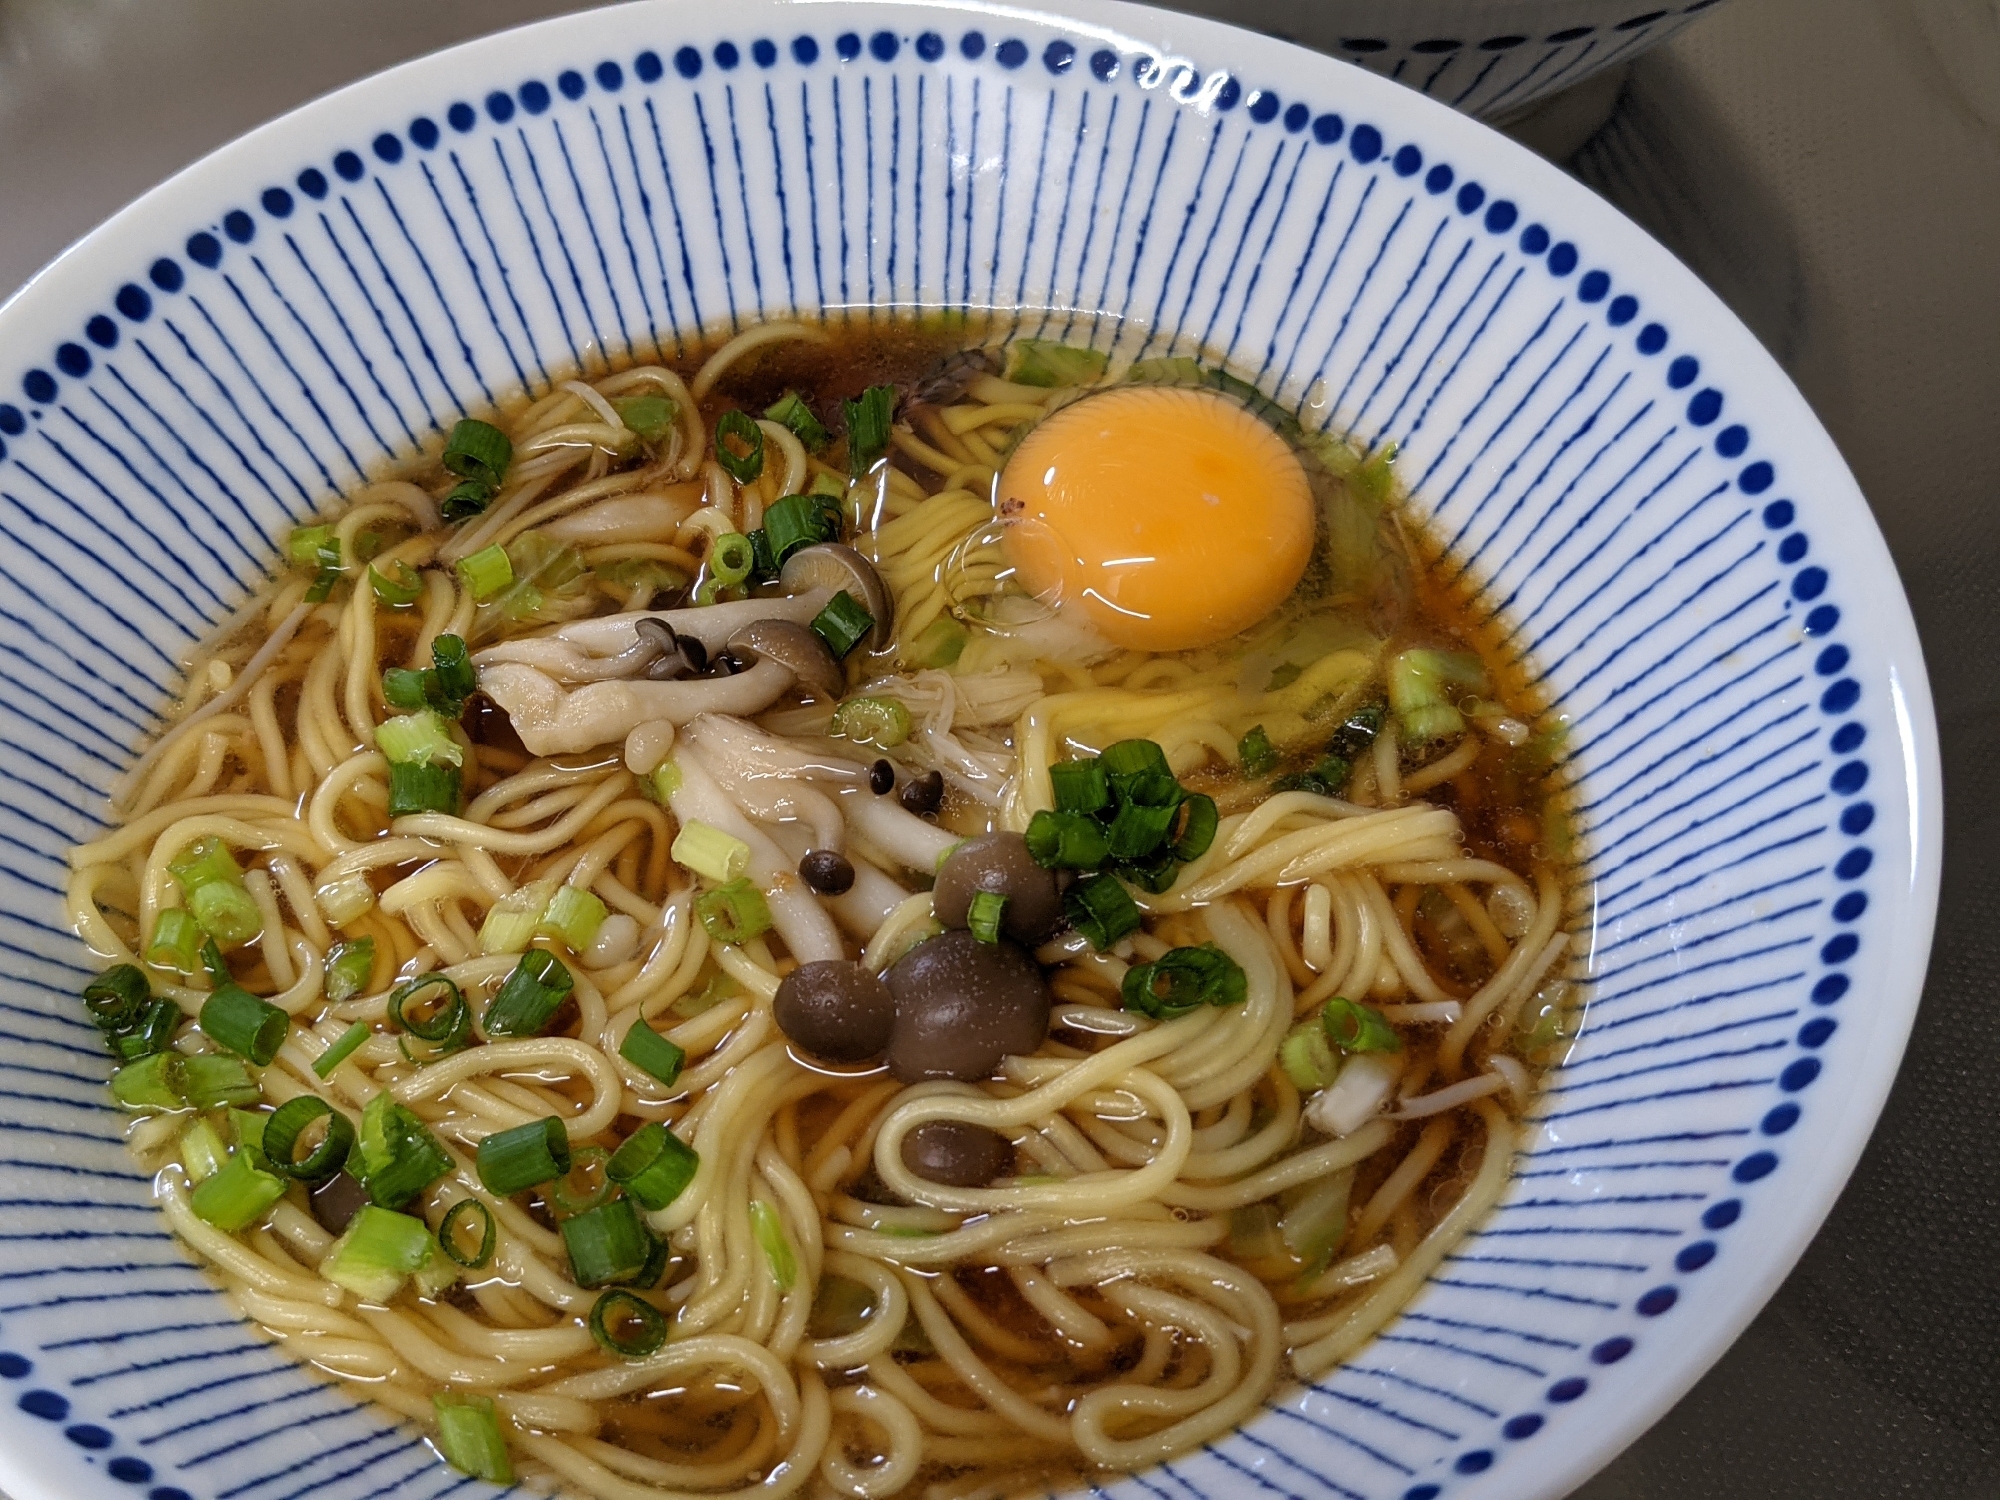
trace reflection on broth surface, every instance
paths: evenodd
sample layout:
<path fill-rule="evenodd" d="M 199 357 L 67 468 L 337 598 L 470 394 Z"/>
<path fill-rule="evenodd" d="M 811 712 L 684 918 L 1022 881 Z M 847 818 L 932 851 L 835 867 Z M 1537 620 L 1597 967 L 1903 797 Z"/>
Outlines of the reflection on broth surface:
<path fill-rule="evenodd" d="M 1285 1378 L 1317 1376 L 1361 1348 L 1498 1197 L 1535 1078 L 1573 1035 L 1565 818 L 1547 788 L 1561 722 L 1467 618 L 1395 499 L 1391 453 L 1358 454 L 1191 359 L 1133 365 L 993 327 L 765 324 L 688 362 L 576 380 L 455 429 L 447 449 L 341 500 L 289 540 L 288 568 L 194 666 L 174 723 L 125 781 L 118 830 L 75 851 L 69 902 L 78 930 L 111 966 L 89 994 L 168 1218 L 250 1317 L 300 1357 L 426 1426 L 444 1458 L 473 1474 L 620 1498 L 680 1494 L 1009 1495 L 1165 1459 L 1243 1423 Z"/>

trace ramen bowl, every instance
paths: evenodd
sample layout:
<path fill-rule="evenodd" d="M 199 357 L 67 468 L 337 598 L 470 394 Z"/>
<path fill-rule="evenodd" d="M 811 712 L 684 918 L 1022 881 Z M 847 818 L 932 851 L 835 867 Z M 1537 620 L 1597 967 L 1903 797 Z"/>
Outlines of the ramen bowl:
<path fill-rule="evenodd" d="M 1108 1494 L 1531 1497 L 1567 1491 L 1667 1409 L 1757 1312 L 1828 1212 L 1885 1099 L 1913 1015 L 1934 919 L 1941 803 L 1932 710 L 1916 637 L 1885 548 L 1833 444 L 1755 340 L 1672 257 L 1575 183 L 1493 133 L 1402 87 L 1285 44 L 1150 8 L 1078 0 L 1061 15 L 973 5 L 743 3 L 726 17 L 663 0 L 555 20 L 408 64 L 301 109 L 190 168 L 87 237 L 0 311 L 0 525 L 6 535 L 0 837 L 6 840 L 0 1051 L 0 1487 L 19 1500 L 111 1491 L 160 1500 L 425 1500 L 472 1484 L 440 1463 L 420 1431 L 304 1368 L 246 1326 L 167 1232 L 104 1086 L 111 1067 L 76 996 L 93 969 L 64 912 L 66 849 L 106 826 L 106 790 L 177 695 L 177 662 L 258 588 L 296 522 L 470 411 L 584 368 L 788 311 L 1017 308 L 1107 350 L 1216 357 L 1309 423 L 1396 449 L 1414 515 L 1563 712 L 1579 857 L 1568 873 L 1593 910 L 1583 1031 L 1538 1098 L 1507 1195 L 1376 1340 L 1328 1376 L 1281 1387 L 1245 1427 L 1150 1474 L 1104 1477 Z"/>

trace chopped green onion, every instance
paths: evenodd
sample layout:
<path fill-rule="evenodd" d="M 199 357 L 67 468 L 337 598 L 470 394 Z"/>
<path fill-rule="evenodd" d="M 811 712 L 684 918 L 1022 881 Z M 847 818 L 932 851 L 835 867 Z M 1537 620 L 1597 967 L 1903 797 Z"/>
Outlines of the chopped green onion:
<path fill-rule="evenodd" d="M 440 506 L 442 519 L 448 522 L 468 519 L 483 512 L 491 502 L 496 491 L 496 486 L 479 480 L 467 480 L 455 486 L 445 497 Z"/>
<path fill-rule="evenodd" d="M 172 1111 L 187 1107 L 180 1085 L 182 1057 L 175 1052 L 159 1052 L 121 1068 L 113 1075 L 110 1085 L 115 1098 L 122 1107 L 137 1111 Z"/>
<path fill-rule="evenodd" d="M 1107 772 L 1100 759 L 1094 758 L 1059 762 L 1049 767 L 1056 812 L 1066 814 L 1093 814 L 1110 806 L 1111 798 Z"/>
<path fill-rule="evenodd" d="M 197 1021 L 202 1031 L 220 1046 L 261 1066 L 269 1065 L 289 1033 L 290 1018 L 285 1011 L 255 996 L 232 981 L 218 986 L 204 1002 Z"/>
<path fill-rule="evenodd" d="M 653 1237 L 640 1220 L 632 1199 L 618 1198 L 563 1221 L 560 1227 L 575 1283 L 586 1288 L 601 1287 L 630 1278 L 642 1270 L 653 1252 Z"/>
<path fill-rule="evenodd" d="M 198 969 L 199 926 L 187 910 L 175 907 L 162 910 L 155 924 L 152 940 L 145 953 L 146 961 L 156 967 L 170 969 L 185 974 L 195 973 Z"/>
<path fill-rule="evenodd" d="M 413 713 L 388 719 L 376 727 L 374 734 L 376 745 L 392 765 L 406 764 L 425 766 L 441 763 L 456 767 L 463 765 L 463 749 L 451 735 L 449 723 L 435 709 L 426 708 Z"/>
<path fill-rule="evenodd" d="M 620 1057 L 670 1089 L 676 1084 L 685 1063 L 685 1050 L 655 1030 L 641 1017 L 636 1019 L 628 1031 L 619 1049 Z"/>
<path fill-rule="evenodd" d="M 334 1004 L 342 1003 L 362 991 L 372 976 L 376 946 L 372 937 L 363 936 L 341 942 L 329 954 L 324 967 L 324 987 L 327 999 Z"/>
<path fill-rule="evenodd" d="M 1195 793 L 1184 798 L 1176 814 L 1180 830 L 1170 846 L 1174 857 L 1183 862 L 1191 861 L 1206 853 L 1212 843 L 1219 826 L 1219 811 L 1213 799 L 1205 794 Z"/>
<path fill-rule="evenodd" d="M 874 616 L 848 592 L 843 590 L 836 594 L 809 624 L 829 647 L 837 659 L 844 659 L 875 626 Z"/>
<path fill-rule="evenodd" d="M 607 910 L 602 900 L 587 889 L 566 885 L 559 888 L 549 903 L 538 930 L 558 937 L 574 952 L 582 953 L 590 948 L 607 916 Z"/>
<path fill-rule="evenodd" d="M 1331 1261 L 1347 1231 L 1349 1202 L 1355 1170 L 1349 1168 L 1332 1173 L 1310 1186 L 1290 1205 L 1280 1222 L 1280 1232 L 1288 1250 L 1305 1264 L 1305 1275 L 1312 1276 L 1324 1270 Z"/>
<path fill-rule="evenodd" d="M 225 1233 L 237 1233 L 262 1217 L 285 1193 L 285 1183 L 281 1178 L 257 1167 L 248 1153 L 240 1153 L 230 1157 L 226 1164 L 195 1188 L 189 1205 L 197 1217 Z"/>
<path fill-rule="evenodd" d="M 1347 1053 L 1382 1052 L 1398 1052 L 1402 1050 L 1401 1039 L 1387 1020 L 1376 1010 L 1336 995 L 1328 1000 L 1322 1015 L 1322 1022 L 1327 1038 L 1334 1046 Z"/>
<path fill-rule="evenodd" d="M 188 1103 L 198 1109 L 249 1105 L 261 1101 L 261 1089 L 240 1060 L 234 1057 L 215 1054 L 199 1054 L 184 1057 L 181 1068 L 180 1088 Z"/>
<path fill-rule="evenodd" d="M 241 883 L 242 872 L 228 846 L 218 838 L 204 837 L 191 842 L 168 865 L 168 869 L 186 895 L 200 887 L 212 883 Z"/>
<path fill-rule="evenodd" d="M 442 1392 L 433 1395 L 433 1407 L 438 1429 L 437 1447 L 448 1464 L 471 1477 L 496 1485 L 511 1486 L 516 1478 L 492 1397 Z"/>
<path fill-rule="evenodd" d="M 607 1352 L 627 1359 L 643 1359 L 657 1352 L 667 1341 L 668 1326 L 665 1318 L 655 1307 L 628 1291 L 614 1290 L 605 1293 L 592 1307 L 587 1320 L 592 1337 Z"/>
<path fill-rule="evenodd" d="M 201 929 L 222 944 L 234 948 L 254 939 L 262 930 L 262 914 L 255 901 L 241 884 L 214 882 L 198 887 L 187 896 L 189 914 Z"/>
<path fill-rule="evenodd" d="M 181 1136 L 181 1160 L 191 1180 L 198 1184 L 222 1169 L 229 1158 L 228 1148 L 215 1128 L 207 1119 L 197 1119 Z"/>
<path fill-rule="evenodd" d="M 399 985 L 390 993 L 386 1006 L 387 1016 L 393 1027 L 434 1045 L 450 1050 L 462 1048 L 469 1038 L 471 1027 L 470 1010 L 458 986 L 442 973 L 426 973 Z M 421 1012 L 424 1006 L 432 1007 L 427 1015 Z"/>
<path fill-rule="evenodd" d="M 439 1246 L 452 1261 L 466 1269 L 484 1269 L 491 1261 L 497 1244 L 497 1227 L 493 1214 L 484 1203 L 471 1197 L 456 1202 L 445 1212 L 436 1235 Z M 458 1232 L 459 1221 L 469 1214 L 477 1214 L 479 1241 L 477 1250 L 468 1256 L 463 1249 Z"/>
<path fill-rule="evenodd" d="M 480 929 L 480 943 L 482 954 L 493 955 L 522 952 L 529 947 L 553 893 L 552 882 L 535 882 L 510 892 L 489 909 Z"/>
<path fill-rule="evenodd" d="M 185 1017 L 179 1006 L 171 1000 L 161 999 L 150 1003 L 133 1024 L 115 1033 L 107 1033 L 105 1038 L 111 1051 L 123 1061 L 130 1062 L 168 1050 Z"/>
<path fill-rule="evenodd" d="M 419 577 L 406 563 L 397 560 L 389 563 L 386 571 L 370 564 L 368 568 L 369 582 L 379 602 L 390 608 L 405 608 L 415 603 L 423 591 L 423 585 Z"/>
<path fill-rule="evenodd" d="M 335 528 L 331 525 L 316 525 L 295 528 L 290 535 L 287 546 L 288 561 L 297 566 L 316 569 L 324 565 L 325 555 L 330 552 L 337 566 L 339 555 L 339 544 Z"/>
<path fill-rule="evenodd" d="M 696 900 L 695 911 L 711 939 L 724 944 L 739 945 L 747 943 L 771 928 L 771 916 L 764 895 L 745 878 L 739 877 L 704 893 Z"/>
<path fill-rule="evenodd" d="M 664 804 L 669 803 L 674 793 L 680 790 L 683 784 L 683 774 L 677 763 L 670 759 L 656 767 L 647 782 L 655 799 Z"/>
<path fill-rule="evenodd" d="M 856 476 L 866 473 L 883 457 L 889 446 L 895 398 L 894 387 L 887 385 L 874 385 L 865 389 L 859 399 L 842 401 L 843 418 L 847 432 L 849 471 Z"/>
<path fill-rule="evenodd" d="M 152 999 L 151 986 L 143 972 L 134 964 L 118 964 L 102 972 L 83 989 L 82 997 L 92 1018 L 101 1029 L 114 1032 L 128 1028 L 139 1020 Z"/>
<path fill-rule="evenodd" d="M 1119 806 L 1107 830 L 1110 857 L 1122 860 L 1142 860 L 1151 855 L 1165 843 L 1177 811 L 1176 806 L 1147 806 L 1127 801 Z"/>
<path fill-rule="evenodd" d="M 462 710 L 463 700 L 470 697 L 477 689 L 477 678 L 465 640 L 456 634 L 444 633 L 432 640 L 432 656 L 442 705 L 441 710 L 447 718 L 456 719 Z"/>
<path fill-rule="evenodd" d="M 1129 739 L 1109 745 L 1098 757 L 1106 774 L 1115 781 L 1121 778 L 1141 776 L 1171 776 L 1171 770 L 1163 750 L 1156 742 L 1144 739 Z"/>
<path fill-rule="evenodd" d="M 263 1154 L 263 1137 L 270 1114 L 263 1112 L 232 1108 L 227 1112 L 233 1134 L 239 1147 L 261 1161 Z"/>
<path fill-rule="evenodd" d="M 1137 965 L 1127 971 L 1120 992 L 1125 1009 L 1163 1021 L 1190 1012 L 1205 1004 L 1221 1006 L 1243 1002 L 1247 994 L 1247 980 L 1239 965 L 1214 944 L 1173 949 L 1152 963 Z"/>
<path fill-rule="evenodd" d="M 368 1302 L 385 1303 L 397 1294 L 409 1276 L 424 1266 L 432 1258 L 432 1236 L 423 1220 L 374 1204 L 362 1205 L 341 1237 L 332 1245 L 320 1264 L 321 1276 Z"/>
<path fill-rule="evenodd" d="M 543 1198 L 549 1209 L 559 1220 L 589 1211 L 605 1203 L 613 1194 L 614 1186 L 607 1172 L 609 1155 L 602 1147 L 592 1144 L 572 1148 L 569 1171 L 547 1183 L 543 1189 Z"/>
<path fill-rule="evenodd" d="M 1378 701 L 1366 704 L 1352 712 L 1335 733 L 1328 747 L 1329 754 L 1351 763 L 1371 746 L 1386 718 L 1386 707 Z"/>
<path fill-rule="evenodd" d="M 1263 726 L 1258 725 L 1246 732 L 1239 741 L 1238 749 L 1242 772 L 1248 777 L 1262 777 L 1277 764 L 1277 753 Z"/>
<path fill-rule="evenodd" d="M 639 395 L 614 400 L 613 405 L 622 424 L 644 442 L 657 442 L 668 436 L 678 415 L 678 404 L 671 399 L 658 395 Z"/>
<path fill-rule="evenodd" d="M 617 1285 L 623 1288 L 645 1290 L 657 1288 L 672 1258 L 672 1251 L 666 1240 L 656 1235 L 651 1235 L 652 1243 L 647 1260 L 637 1273 L 620 1281 Z"/>
<path fill-rule="evenodd" d="M 969 904 L 967 916 L 967 928 L 979 942 L 990 945 L 998 943 L 1001 932 L 1001 924 L 1009 897 L 1001 893 L 983 890 L 974 894 Z"/>
<path fill-rule="evenodd" d="M 1303 791 L 1322 796 L 1336 797 L 1346 789 L 1351 775 L 1351 764 L 1346 758 L 1333 754 L 1322 755 L 1307 771 L 1282 776 L 1275 784 L 1275 789 L 1281 791 Z"/>
<path fill-rule="evenodd" d="M 324 1099 L 310 1094 L 297 1096 L 280 1105 L 265 1123 L 261 1148 L 273 1171 L 283 1176 L 314 1183 L 330 1176 L 344 1165 L 356 1139 L 353 1124 Z M 304 1133 L 321 1120 L 325 1121 L 324 1134 L 318 1145 L 310 1149 L 302 1160 L 297 1157 L 297 1146 Z"/>
<path fill-rule="evenodd" d="M 1006 378 L 1013 383 L 1041 387 L 1066 387 L 1093 383 L 1102 377 L 1108 365 L 1108 354 L 1090 348 L 1070 346 L 1052 340 L 1018 339 L 1009 344 Z"/>
<path fill-rule="evenodd" d="M 554 954 L 543 948 L 525 951 L 482 1017 L 482 1028 L 488 1036 L 539 1036 L 544 1032 L 574 989 L 574 977 L 566 965 Z"/>
<path fill-rule="evenodd" d="M 1391 660 L 1386 676 L 1389 701 L 1410 744 L 1421 744 L 1461 733 L 1466 726 L 1462 715 L 1446 696 L 1452 687 L 1476 688 L 1484 684 L 1485 674 L 1478 657 L 1471 653 L 1418 648 L 1402 651 Z"/>
<path fill-rule="evenodd" d="M 750 577 L 755 565 L 755 554 L 750 540 L 739 533 L 729 532 L 716 536 L 711 546 L 707 560 L 712 580 L 722 587 L 732 587 L 745 581 Z"/>
<path fill-rule="evenodd" d="M 670 855 L 677 863 L 709 881 L 726 882 L 740 877 L 746 871 L 751 851 L 747 843 L 720 829 L 696 820 L 684 822 L 670 849 Z"/>
<path fill-rule="evenodd" d="M 825 495 L 839 503 L 846 497 L 849 485 L 832 474 L 823 471 L 816 473 L 808 486 L 807 493 L 815 495 Z"/>
<path fill-rule="evenodd" d="M 906 660 L 913 666 L 928 669 L 948 669 L 956 664 L 970 640 L 970 633 L 964 625 L 950 616 L 940 616 L 915 637 L 908 649 Z"/>
<path fill-rule="evenodd" d="M 1229 1249 L 1239 1260 L 1254 1261 L 1271 1259 L 1282 1255 L 1286 1252 L 1279 1231 L 1279 1213 L 1276 1205 L 1269 1202 L 1259 1202 L 1240 1207 L 1232 1211 L 1229 1222 Z"/>
<path fill-rule="evenodd" d="M 356 1020 L 313 1064 L 313 1072 L 322 1079 L 327 1079 L 370 1037 L 371 1029 L 367 1022 Z"/>
<path fill-rule="evenodd" d="M 775 573 L 793 553 L 806 546 L 839 540 L 842 520 L 837 502 L 828 497 L 799 494 L 782 496 L 766 509 L 763 529 L 769 551 L 769 571 Z"/>
<path fill-rule="evenodd" d="M 1030 854 L 1042 867 L 1086 870 L 1100 868 L 1109 856 L 1109 842 L 1104 827 L 1094 818 L 1081 813 L 1044 811 L 1035 813 L 1024 836 Z"/>
<path fill-rule="evenodd" d="M 200 960 L 213 985 L 218 986 L 232 982 L 232 975 L 214 939 L 210 937 L 204 939 L 199 951 Z"/>
<path fill-rule="evenodd" d="M 717 424 L 713 447 L 716 460 L 738 483 L 747 484 L 759 479 L 764 466 L 764 434 L 755 420 L 742 411 L 733 410 L 723 414 Z"/>
<path fill-rule="evenodd" d="M 389 795 L 388 816 L 392 819 L 420 813 L 456 814 L 461 796 L 461 772 L 457 766 L 448 764 L 392 763 L 389 767 Z"/>
<path fill-rule="evenodd" d="M 462 479 L 492 486 L 499 484 L 512 457 L 512 444 L 505 433 L 491 424 L 474 419 L 461 419 L 453 427 L 442 456 L 442 464 L 451 473 Z"/>
<path fill-rule="evenodd" d="M 1277 1060 L 1289 1079 L 1303 1093 L 1310 1093 L 1329 1086 L 1337 1076 L 1339 1064 L 1329 1041 L 1323 1024 L 1309 1021 L 1294 1027 L 1281 1044 Z"/>
<path fill-rule="evenodd" d="M 359 1175 L 373 1202 L 382 1208 L 400 1208 L 453 1168 L 452 1160 L 418 1117 L 383 1090 L 364 1107 L 357 1143 Z"/>
<path fill-rule="evenodd" d="M 566 1126 L 560 1118 L 552 1116 L 483 1137 L 477 1148 L 476 1165 L 481 1182 L 495 1197 L 508 1197 L 550 1181 L 570 1171 L 571 1153 Z"/>
<path fill-rule="evenodd" d="M 830 434 L 795 390 L 787 390 L 783 396 L 765 411 L 765 417 L 784 426 L 792 432 L 809 452 L 817 453 L 823 449 L 829 440 Z"/>
<path fill-rule="evenodd" d="M 605 1174 L 648 1211 L 659 1211 L 675 1201 L 694 1179 L 699 1167 L 699 1154 L 657 1120 L 643 1125 L 610 1156 Z"/>
<path fill-rule="evenodd" d="M 514 577 L 511 562 L 504 547 L 496 543 L 481 549 L 458 561 L 456 568 L 468 591 L 477 602 L 484 602 L 514 583 Z"/>
<path fill-rule="evenodd" d="M 755 1199 L 750 1206 L 753 1234 L 780 1289 L 788 1292 L 796 1282 L 797 1264 L 795 1253 L 775 1208 L 763 1199 Z"/>
<path fill-rule="evenodd" d="M 390 707 L 406 710 L 424 710 L 435 693 L 435 672 L 393 667 L 383 673 L 383 696 Z"/>
<path fill-rule="evenodd" d="M 887 697 L 860 697 L 843 700 L 836 709 L 831 726 L 832 735 L 883 748 L 893 748 L 906 742 L 912 729 L 912 721 L 907 706 L 899 699 Z"/>
<path fill-rule="evenodd" d="M 1065 892 L 1063 900 L 1064 910 L 1072 925 L 1101 952 L 1142 926 L 1141 914 L 1129 894 L 1114 876 L 1101 875 L 1078 882 Z"/>

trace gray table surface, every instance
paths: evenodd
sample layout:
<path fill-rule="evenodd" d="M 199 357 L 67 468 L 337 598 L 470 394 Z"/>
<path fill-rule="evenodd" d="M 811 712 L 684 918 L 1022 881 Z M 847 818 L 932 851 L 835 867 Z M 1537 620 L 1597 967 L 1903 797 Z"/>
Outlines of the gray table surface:
<path fill-rule="evenodd" d="M 2000 566 L 2000 0 L 1733 0 L 1627 70 L 1515 126 L 1516 133 L 1630 212 L 1702 274 L 1787 367 L 1846 454 L 1889 540 L 1917 615 L 1938 698 L 1949 801 L 1939 936 L 1914 1037 L 1893 1096 L 1854 1179 L 1797 1269 L 1745 1335 L 1682 1403 L 1580 1492 L 1588 1500 L 1650 1500 L 1654 1497 L 2000 1496 L 2000 1153 L 1988 1125 L 2000 1030 Z M 238 133 L 332 87 L 451 42 L 582 5 L 561 0 L 0 0 L 0 294 L 11 292 L 71 241 L 141 191 Z M 1228 18 L 1231 0 L 1186 0 L 1186 6 Z"/>

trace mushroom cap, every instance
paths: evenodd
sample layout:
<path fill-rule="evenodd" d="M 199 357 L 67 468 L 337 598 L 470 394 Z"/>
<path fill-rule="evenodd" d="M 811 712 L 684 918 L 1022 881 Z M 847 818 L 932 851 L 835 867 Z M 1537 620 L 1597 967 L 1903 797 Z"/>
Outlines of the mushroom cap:
<path fill-rule="evenodd" d="M 856 550 L 841 543 L 819 543 L 799 549 L 786 560 L 780 572 L 780 586 L 790 595 L 817 589 L 848 592 L 866 608 L 875 623 L 867 639 L 868 650 L 883 650 L 893 638 L 895 618 L 894 600 L 874 566 Z"/>
<path fill-rule="evenodd" d="M 962 842 L 947 856 L 937 873 L 932 902 L 937 919 L 950 929 L 966 927 L 972 898 L 981 891 L 1006 897 L 1000 927 L 1006 936 L 1030 949 L 1040 944 L 1055 926 L 1063 911 L 1054 873 L 1035 862 L 1021 833 L 1003 831 L 982 835 Z"/>
<path fill-rule="evenodd" d="M 888 1062 L 892 1075 L 907 1084 L 936 1078 L 971 1082 L 991 1076 L 1003 1056 L 1033 1053 L 1044 1042 L 1048 1028 L 1052 997 L 1041 969 L 1023 949 L 1005 939 L 988 946 L 963 931 L 948 931 L 917 946 L 896 963 L 884 977 L 894 998 L 894 1023 L 888 1039 Z"/>
<path fill-rule="evenodd" d="M 935 1120 L 922 1123 L 904 1137 L 901 1148 L 902 1162 L 914 1175 L 927 1181 L 955 1187 L 985 1187 L 1010 1167 L 1015 1152 L 1011 1141 L 994 1130 L 968 1122 Z"/>
<path fill-rule="evenodd" d="M 841 959 L 812 961 L 801 965 L 781 981 L 773 1003 L 773 1017 L 788 1039 L 811 1054 L 835 1063 L 863 1062 L 881 1053 L 890 1040 L 895 1003 L 890 990 L 879 977 L 856 962 Z"/>
<path fill-rule="evenodd" d="M 729 636 L 728 649 L 774 661 L 792 670 L 801 687 L 817 698 L 837 699 L 847 685 L 843 669 L 819 635 L 808 626 L 781 619 L 763 619 L 745 625 Z"/>

